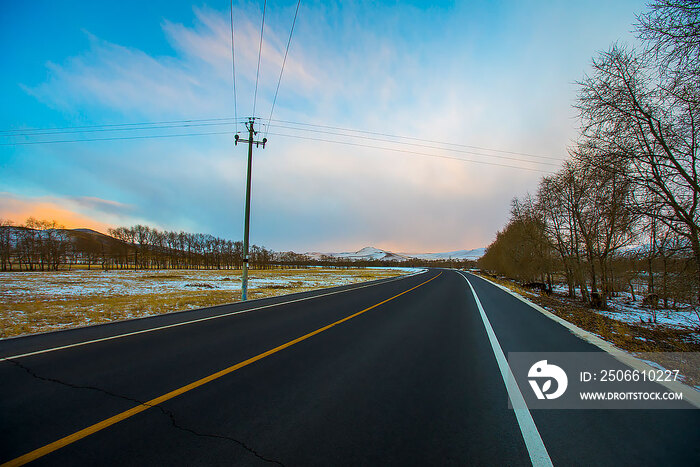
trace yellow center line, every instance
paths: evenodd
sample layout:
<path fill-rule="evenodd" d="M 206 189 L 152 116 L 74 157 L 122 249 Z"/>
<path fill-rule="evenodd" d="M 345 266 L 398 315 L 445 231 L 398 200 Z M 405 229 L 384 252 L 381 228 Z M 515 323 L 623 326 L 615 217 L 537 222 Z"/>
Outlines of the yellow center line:
<path fill-rule="evenodd" d="M 433 280 L 441 275 L 441 273 L 422 283 L 396 295 L 335 322 L 248 359 L 184 386 L 120 413 L 30 452 L 0 465 L 0 467 L 20 466 L 37 459 L 95 433 L 146 410 L 217 379 L 307 339 L 399 297 Z"/>

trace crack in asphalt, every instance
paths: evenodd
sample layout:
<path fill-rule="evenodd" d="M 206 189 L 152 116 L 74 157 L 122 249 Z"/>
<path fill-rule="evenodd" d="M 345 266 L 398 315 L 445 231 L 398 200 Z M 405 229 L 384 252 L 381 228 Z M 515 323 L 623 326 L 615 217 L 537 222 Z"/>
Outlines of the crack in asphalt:
<path fill-rule="evenodd" d="M 30 368 L 12 359 L 6 358 L 0 358 L 0 361 L 7 361 L 22 369 L 30 375 L 37 379 L 62 385 L 75 389 L 86 389 L 100 392 L 109 396 L 129 401 L 141 405 L 158 409 L 161 413 L 169 418 L 173 427 L 199 437 L 227 440 L 232 442 L 238 445 L 262 461 L 275 464 L 284 467 L 283 463 L 277 460 L 265 457 L 244 442 L 235 438 L 229 436 L 209 433 L 202 433 L 190 428 L 180 425 L 177 421 L 173 412 L 157 404 L 155 405 L 133 398 L 119 394 L 94 386 L 79 385 L 40 375 L 35 372 Z"/>

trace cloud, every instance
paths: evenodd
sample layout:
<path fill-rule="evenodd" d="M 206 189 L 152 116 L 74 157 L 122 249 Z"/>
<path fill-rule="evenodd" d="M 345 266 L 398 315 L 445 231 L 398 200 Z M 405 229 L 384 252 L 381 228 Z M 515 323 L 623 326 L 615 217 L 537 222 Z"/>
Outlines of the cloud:
<path fill-rule="evenodd" d="M 206 8 L 194 8 L 195 24 L 192 28 L 165 20 L 161 23 L 163 32 L 174 48 L 175 56 L 152 56 L 138 49 L 123 46 L 105 41 L 86 31 L 90 48 L 80 55 L 71 58 L 62 64 L 48 62 L 49 80 L 35 86 L 23 85 L 24 90 L 52 107 L 75 112 L 88 108 L 92 109 L 105 108 L 130 116 L 139 115 L 151 118 L 188 118 L 230 115 L 232 99 L 221 98 L 232 93 L 231 42 L 230 26 L 227 16 Z M 246 96 L 254 86 L 258 54 L 259 28 L 242 12 L 237 16 L 236 41 L 237 84 L 246 92 L 239 95 L 241 108 L 252 108 L 252 99 Z M 261 62 L 261 87 L 266 87 L 268 93 L 277 81 L 286 45 L 279 38 L 275 30 L 267 28 Z M 284 80 L 287 85 L 298 90 L 310 90 L 317 84 L 313 76 L 314 65 L 299 63 L 295 57 L 289 57 L 285 67 Z"/>
<path fill-rule="evenodd" d="M 105 233 L 111 227 L 115 227 L 114 223 L 103 222 L 80 210 L 81 201 L 51 197 L 38 197 L 28 198 L 5 192 L 0 192 L 0 218 L 10 220 L 16 225 L 21 225 L 30 217 L 42 220 L 53 220 L 66 228 L 88 228 Z M 95 200 L 96 204 L 108 205 L 113 202 L 106 200 Z"/>
<path fill-rule="evenodd" d="M 157 59 L 140 51 L 109 43 L 90 35 L 90 50 L 81 56 L 72 58 L 65 64 L 47 63 L 50 79 L 35 87 L 24 87 L 27 91 L 41 101 L 59 109 L 75 112 L 85 108 L 93 109 L 102 107 L 128 114 L 156 116 L 175 115 L 182 116 L 187 109 L 204 112 L 217 110 L 208 105 L 202 105 L 201 95 L 210 91 L 179 62 L 169 57 Z"/>
<path fill-rule="evenodd" d="M 566 145 L 575 132 L 570 105 L 577 76 L 564 75 L 569 62 L 553 65 L 546 56 L 552 37 L 521 36 L 489 48 L 493 34 L 474 17 L 474 29 L 433 15 L 452 13 L 379 8 L 368 18 L 359 6 L 346 4 L 303 7 L 282 81 L 275 117 L 284 120 L 363 129 L 375 132 L 563 157 Z M 281 250 L 347 250 L 371 244 L 404 251 L 439 251 L 486 246 L 506 219 L 510 197 L 536 189 L 538 173 L 280 136 L 284 134 L 321 139 L 341 139 L 337 135 L 277 127 L 270 128 L 268 148 L 254 151 L 252 242 Z M 231 146 L 231 137 L 138 141 L 32 150 L 62 164 L 60 180 L 42 179 L 42 185 L 55 205 L 77 213 L 86 212 L 104 224 L 140 219 L 164 228 L 207 232 L 236 239 L 241 236 L 245 177 L 245 148 Z M 232 116 L 229 14 L 195 7 L 192 26 L 163 20 L 160 28 L 172 47 L 172 55 L 158 56 L 89 35 L 89 48 L 77 56 L 49 65 L 49 79 L 25 89 L 42 102 L 71 114 L 123 116 L 123 121 Z M 236 9 L 236 68 L 239 117 L 253 108 L 259 34 L 259 11 Z M 293 10 L 266 20 L 257 108 L 266 117 L 275 91 Z M 498 158 L 496 152 L 462 148 L 482 155 L 403 145 L 408 150 L 518 166 L 534 166 L 521 161 Z M 397 147 L 370 139 L 379 135 L 358 134 L 350 143 Z M 24 179 L 35 180 L 39 176 L 27 170 Z M 559 43 L 554 52 L 571 50 Z M 528 158 L 500 153 L 500 157 Z"/>
<path fill-rule="evenodd" d="M 106 200 L 94 197 L 85 196 L 83 197 L 77 197 L 67 200 L 89 210 L 112 214 L 120 215 L 122 216 L 127 215 L 133 211 L 133 206 L 124 204 L 113 200 Z"/>

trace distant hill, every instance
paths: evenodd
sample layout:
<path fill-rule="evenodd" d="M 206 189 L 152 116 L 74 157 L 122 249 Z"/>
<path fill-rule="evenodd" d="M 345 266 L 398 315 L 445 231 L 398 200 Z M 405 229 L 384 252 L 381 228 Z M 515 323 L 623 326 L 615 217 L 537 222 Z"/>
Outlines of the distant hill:
<path fill-rule="evenodd" d="M 7 238 L 12 246 L 16 247 L 18 241 L 21 237 L 23 233 L 34 232 L 37 238 L 46 238 L 50 233 L 61 235 L 67 240 L 73 243 L 77 241 L 87 241 L 103 245 L 109 247 L 123 246 L 125 243 L 108 235 L 89 229 L 67 229 L 59 228 L 55 229 L 39 230 L 32 229 L 22 226 L 1 226 L 0 231 L 5 231 L 12 234 Z"/>
<path fill-rule="evenodd" d="M 401 255 L 408 256 L 412 258 L 430 260 L 447 260 L 451 259 L 460 260 L 478 260 L 485 254 L 486 248 L 485 247 L 468 250 L 462 250 L 440 253 L 425 253 L 419 254 L 401 253 Z"/>
<path fill-rule="evenodd" d="M 107 235 L 97 231 L 91 229 L 83 228 L 80 228 L 76 229 L 67 229 L 73 232 L 78 232 L 95 235 L 100 236 L 107 236 Z"/>
<path fill-rule="evenodd" d="M 365 261 L 369 260 L 392 261 L 404 261 L 411 258 L 406 256 L 369 246 L 355 252 L 328 253 L 312 252 L 305 253 L 306 256 L 316 260 L 320 260 L 328 257 L 353 261 Z"/>
<path fill-rule="evenodd" d="M 66 233 L 70 237 L 68 238 L 87 240 L 97 242 L 106 246 L 110 246 L 114 247 L 127 245 L 126 243 L 109 235 L 91 229 L 81 228 L 79 229 L 63 229 L 62 231 Z"/>
<path fill-rule="evenodd" d="M 440 253 L 397 253 L 369 246 L 361 249 L 355 252 L 326 253 L 316 252 L 309 252 L 304 254 L 315 260 L 321 260 L 324 258 L 331 258 L 344 259 L 354 261 L 366 261 L 370 260 L 393 261 L 399 262 L 412 259 L 433 260 L 477 260 L 484 255 L 485 248 L 480 248 L 469 250 L 462 250 Z"/>

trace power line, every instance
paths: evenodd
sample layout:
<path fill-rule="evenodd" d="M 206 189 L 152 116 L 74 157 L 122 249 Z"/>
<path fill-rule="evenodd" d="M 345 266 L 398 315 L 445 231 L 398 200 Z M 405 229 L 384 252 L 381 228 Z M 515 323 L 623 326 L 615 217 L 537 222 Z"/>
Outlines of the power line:
<path fill-rule="evenodd" d="M 255 117 L 256 102 L 258 85 L 259 77 L 260 66 L 263 35 L 265 18 L 266 4 L 266 0 L 265 0 L 263 8 L 261 28 L 260 37 L 259 51 L 257 68 L 256 75 L 256 82 L 255 87 L 253 109 L 252 116 Z"/>
<path fill-rule="evenodd" d="M 365 136 L 361 136 L 306 128 L 302 129 L 302 131 L 333 135 L 334 136 L 357 138 L 393 144 L 397 144 L 459 153 L 528 163 L 542 165 L 557 166 L 559 165 L 554 163 L 523 159 L 495 154 L 487 154 L 476 152 L 457 149 L 384 139 Z M 175 125 L 142 127 L 143 128 L 119 128 L 95 129 L 89 131 L 91 132 L 106 131 L 110 132 L 119 131 L 139 131 L 199 127 L 233 125 L 235 122 L 219 122 L 215 123 L 207 123 Z M 137 137 L 122 137 L 90 138 L 67 140 L 31 141 L 27 142 L 7 143 L 2 146 L 35 144 L 66 143 L 85 141 L 104 141 L 125 139 L 146 139 L 149 137 L 174 137 L 179 135 L 177 133 L 172 135 L 145 135 Z M 45 133 L 23 134 L 17 134 L 11 136 L 26 136 L 53 135 L 83 133 L 82 129 L 77 131 L 68 131 L 60 133 L 49 132 Z M 186 136 L 220 134 L 226 134 L 229 132 L 205 132 L 184 134 Z M 266 131 L 266 137 L 269 132 L 269 127 L 276 128 L 298 130 L 298 128 L 282 125 L 270 125 Z"/>
<path fill-rule="evenodd" d="M 465 162 L 531 171 L 550 174 L 554 173 L 533 168 L 487 162 L 442 155 L 417 152 L 403 149 L 391 148 L 341 141 L 277 133 L 270 133 L 270 135 L 338 144 L 402 153 L 426 157 L 440 158 Z M 210 136 L 215 135 L 231 135 L 232 131 L 222 131 L 220 132 L 208 132 L 160 135 L 150 135 L 118 137 L 80 139 L 67 140 L 39 141 L 12 143 L 0 143 L 0 146 L 32 145 L 39 144 L 50 144 L 73 143 L 124 140 L 135 140 L 165 138 L 184 137 Z M 535 163 L 532 161 L 522 161 L 524 162 Z"/>
<path fill-rule="evenodd" d="M 286 49 L 276 89 L 271 109 L 270 115 L 268 121 L 268 129 L 273 114 L 277 98 L 282 77 L 287 58 L 290 45 L 298 13 L 301 0 L 298 0 L 294 16 Z M 265 134 L 267 135 L 267 129 Z"/>
<path fill-rule="evenodd" d="M 162 129 L 184 128 L 213 126 L 238 125 L 241 119 L 235 121 L 210 123 L 191 123 L 187 124 L 159 125 L 154 124 L 150 126 L 122 128 L 99 128 L 87 130 L 48 131 L 29 133 L 19 133 L 8 135 L 0 135 L 0 137 L 9 137 L 7 136 L 17 137 L 21 136 L 28 137 L 51 135 L 73 134 L 77 134 L 101 132 L 132 131 L 157 130 Z"/>
<path fill-rule="evenodd" d="M 183 128 L 232 125 L 237 124 L 244 120 L 243 118 L 219 117 L 220 118 L 175 120 L 131 123 L 72 126 L 48 128 L 6 129 L 0 131 L 0 137 L 30 137 L 44 135 L 55 135 L 84 133 L 122 131 L 138 131 Z M 285 120 L 270 119 L 270 121 L 311 128 L 292 128 L 274 124 L 268 124 L 269 127 L 284 128 L 330 134 L 346 137 L 360 137 L 385 142 L 400 144 L 408 144 L 435 149 L 492 157 L 500 157 L 495 154 L 484 154 L 458 150 L 444 146 L 471 148 L 500 153 L 518 155 L 561 162 L 561 159 L 551 157 L 519 152 L 441 141 L 437 141 L 370 131 L 333 126 L 312 124 Z M 49 141 L 28 141 L 30 142 L 7 143 L 0 143 L 3 146 L 52 143 Z M 114 137 L 115 138 L 98 138 L 65 140 L 69 142 L 111 140 L 126 139 Z M 407 140 L 437 144 L 442 146 L 426 146 L 395 140 Z M 315 128 L 332 129 L 352 133 L 348 134 L 329 132 Z M 368 135 L 383 136 L 394 140 L 365 137 L 360 135 Z M 130 139 L 143 139 L 139 137 Z"/>
<path fill-rule="evenodd" d="M 150 125 L 159 125 L 168 124 L 209 122 L 222 121 L 228 121 L 232 122 L 234 119 L 230 117 L 224 117 L 220 118 L 200 119 L 172 120 L 168 121 L 146 122 L 114 124 L 105 124 L 61 127 L 47 128 L 6 129 L 4 130 L 0 130 L 0 133 L 25 132 L 37 132 L 39 131 L 54 132 L 58 134 L 65 132 L 62 130 L 85 129 L 87 133 L 92 131 L 92 129 L 122 127 L 132 127 Z M 0 135 L 1 136 L 18 136 L 14 134 L 8 134 L 6 135 Z"/>
<path fill-rule="evenodd" d="M 106 141 L 127 140 L 136 140 L 145 139 L 164 138 L 202 136 L 232 134 L 232 131 L 223 131 L 221 132 L 182 133 L 180 134 L 156 135 L 128 136 L 122 137 L 92 138 L 83 139 L 63 140 L 41 141 L 18 142 L 12 143 L 0 143 L 0 146 L 15 146 L 24 145 L 47 144 L 69 143 L 88 142 Z"/>
<path fill-rule="evenodd" d="M 360 137 L 363 139 L 375 141 L 406 145 L 430 149 L 445 150 L 465 154 L 489 157 L 530 163 L 558 167 L 559 164 L 548 162 L 543 162 L 505 156 L 501 156 L 496 154 L 487 154 L 450 148 L 413 143 L 403 142 L 365 136 Z M 302 129 L 281 125 L 270 125 L 270 127 L 277 128 L 297 130 L 340 136 L 357 138 L 357 136 L 340 133 L 321 130 L 309 129 Z"/>
<path fill-rule="evenodd" d="M 232 66 L 233 95 L 234 101 L 234 117 L 236 120 L 236 132 L 238 131 L 237 114 L 237 105 L 236 90 L 235 67 L 235 55 L 234 51 L 235 47 L 234 38 L 234 31 L 233 8 L 233 0 L 231 0 L 230 5 L 230 11 L 231 33 L 231 44 Z"/>
<path fill-rule="evenodd" d="M 303 126 L 308 126 L 346 131 L 396 138 L 439 144 L 454 146 L 464 147 L 476 149 L 513 154 L 546 159 L 550 159 L 561 162 L 561 158 L 531 154 L 527 153 L 504 150 L 461 144 L 457 143 L 443 142 L 418 138 L 413 137 L 374 132 L 363 130 L 352 129 L 340 127 L 303 123 L 281 120 L 277 120 L 273 119 L 272 121 L 282 123 L 293 124 Z"/>
<path fill-rule="evenodd" d="M 455 160 L 465 162 L 475 163 L 531 171 L 549 174 L 555 173 L 538 169 L 518 166 L 517 166 L 465 159 L 454 157 L 434 154 L 424 153 L 393 148 L 389 148 L 342 141 L 331 140 L 294 135 L 274 133 L 270 133 L 270 135 L 323 142 L 334 143 L 366 148 L 384 150 L 421 156 Z"/>

